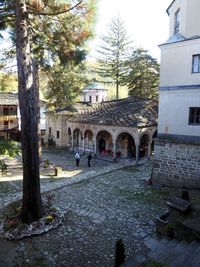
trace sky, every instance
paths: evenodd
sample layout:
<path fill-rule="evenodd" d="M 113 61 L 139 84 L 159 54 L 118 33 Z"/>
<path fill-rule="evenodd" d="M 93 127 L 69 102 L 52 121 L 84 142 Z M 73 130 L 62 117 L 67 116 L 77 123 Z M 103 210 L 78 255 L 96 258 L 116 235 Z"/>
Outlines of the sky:
<path fill-rule="evenodd" d="M 169 25 L 169 19 L 166 10 L 170 4 L 171 4 L 172 0 L 99 0 L 98 6 L 96 28 L 96 37 L 94 41 L 90 43 L 91 51 L 90 55 L 91 57 L 95 56 L 95 48 L 100 42 L 98 36 L 105 33 L 108 26 L 113 17 L 119 14 L 122 19 L 124 20 L 128 35 L 133 39 L 134 45 L 138 47 L 142 47 L 148 50 L 152 56 L 160 60 L 160 50 L 158 47 L 158 45 L 164 42 L 168 39 Z"/>

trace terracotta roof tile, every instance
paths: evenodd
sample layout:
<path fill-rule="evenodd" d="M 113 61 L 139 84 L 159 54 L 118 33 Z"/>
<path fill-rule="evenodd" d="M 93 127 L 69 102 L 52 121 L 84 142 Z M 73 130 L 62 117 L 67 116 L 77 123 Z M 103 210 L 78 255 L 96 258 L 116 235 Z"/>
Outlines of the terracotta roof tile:
<path fill-rule="evenodd" d="M 129 97 L 124 99 L 92 104 L 90 102 L 89 107 L 83 103 L 82 104 L 78 103 L 77 106 L 77 111 L 74 115 L 70 120 L 72 122 L 77 122 L 90 124 L 115 126 L 138 127 L 143 127 L 157 124 L 158 110 L 158 102 L 154 100 L 149 99 L 145 99 L 137 97 Z M 80 113 L 79 107 L 82 111 Z"/>

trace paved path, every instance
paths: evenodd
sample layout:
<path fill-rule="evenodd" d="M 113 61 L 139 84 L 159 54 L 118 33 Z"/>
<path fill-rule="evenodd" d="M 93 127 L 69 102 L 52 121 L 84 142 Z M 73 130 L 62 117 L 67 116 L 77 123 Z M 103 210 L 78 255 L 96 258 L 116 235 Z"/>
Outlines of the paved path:
<path fill-rule="evenodd" d="M 180 195 L 180 192 L 166 189 L 157 190 L 147 185 L 145 181 L 151 174 L 152 164 L 148 163 L 137 166 L 126 166 L 119 164 L 107 164 L 100 166 L 98 170 L 94 170 L 79 174 L 73 178 L 61 179 L 51 182 L 46 182 L 46 186 L 44 190 L 50 190 L 54 198 L 53 204 L 63 210 L 65 215 L 62 226 L 43 235 L 37 237 L 27 238 L 17 242 L 9 241 L 0 239 L 0 267 L 32 266 L 81 267 L 105 267 L 114 266 L 114 256 L 116 239 L 122 238 L 125 245 L 126 259 L 138 252 L 144 254 L 148 252 L 145 242 L 149 237 L 155 237 L 154 230 L 154 218 L 158 215 L 162 214 L 166 209 L 165 202 L 174 195 Z M 19 181 L 12 181 L 18 186 Z M 191 197 L 196 198 L 195 191 Z"/>

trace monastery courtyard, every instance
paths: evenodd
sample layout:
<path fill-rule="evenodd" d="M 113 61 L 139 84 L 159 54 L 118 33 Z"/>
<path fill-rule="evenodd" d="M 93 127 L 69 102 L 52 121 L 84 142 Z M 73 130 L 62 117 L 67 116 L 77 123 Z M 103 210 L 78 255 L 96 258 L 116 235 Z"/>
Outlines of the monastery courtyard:
<path fill-rule="evenodd" d="M 115 243 L 120 238 L 124 241 L 125 249 L 126 259 L 138 252 L 145 254 L 149 250 L 145 245 L 145 241 L 152 237 L 156 238 L 154 230 L 154 219 L 159 215 L 166 211 L 166 201 L 173 196 L 180 196 L 181 192 L 178 190 L 154 188 L 148 185 L 147 180 L 151 177 L 152 162 L 141 162 L 137 167 L 129 162 L 113 163 L 101 160 L 92 159 L 91 168 L 87 168 L 87 158 L 82 156 L 79 167 L 75 166 L 74 154 L 64 151 L 51 150 L 43 153 L 43 160 L 47 159 L 56 165 L 60 165 L 64 171 L 57 177 L 54 176 L 54 168 L 50 167 L 41 169 L 41 182 L 42 192 L 46 192 L 51 195 L 54 206 L 58 207 L 64 212 L 63 224 L 45 234 L 38 236 L 29 238 L 25 238 L 19 241 L 9 241 L 0 239 L 0 267 L 28 266 L 89 267 L 89 266 L 102 267 L 114 266 Z M 1 208 L 21 197 L 22 182 L 21 177 L 22 168 L 19 161 L 14 160 L 8 160 L 9 167 L 7 176 L 0 177 L 1 186 L 0 187 Z M 198 192 L 192 192 L 190 195 L 191 199 L 195 198 Z M 4 219 L 2 211 L 0 214 L 0 220 Z"/>

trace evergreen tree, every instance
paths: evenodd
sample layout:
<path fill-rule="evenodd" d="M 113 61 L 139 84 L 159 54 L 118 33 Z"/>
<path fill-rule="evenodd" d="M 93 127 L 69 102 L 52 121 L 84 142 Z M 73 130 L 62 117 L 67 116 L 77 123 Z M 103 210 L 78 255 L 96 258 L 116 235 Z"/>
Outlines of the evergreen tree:
<path fill-rule="evenodd" d="M 126 29 L 123 20 L 119 16 L 112 19 L 112 20 L 108 27 L 106 34 L 101 36 L 101 40 L 102 44 L 99 47 L 97 51 L 98 55 L 97 60 L 99 66 L 96 71 L 101 77 L 105 78 L 109 78 L 116 83 L 116 99 L 120 98 L 119 97 L 119 88 L 123 81 L 125 69 L 124 64 L 125 60 L 129 57 L 130 45 L 131 43 L 127 35 Z"/>
<path fill-rule="evenodd" d="M 18 76 L 18 89 L 20 109 L 21 119 L 21 135 L 23 166 L 23 195 L 21 217 L 22 222 L 29 223 L 38 219 L 44 215 L 44 209 L 42 203 L 40 191 L 39 170 L 39 142 L 38 133 L 39 111 L 39 88 L 38 67 L 45 63 L 45 54 L 49 52 L 49 46 L 52 60 L 54 55 L 63 58 L 66 52 L 65 50 L 72 43 L 68 42 L 68 36 L 64 36 L 67 25 L 65 14 L 70 13 L 73 15 L 78 14 L 88 17 L 90 13 L 87 12 L 87 4 L 92 1 L 81 1 L 28 0 L 2 0 L 0 3 L 1 12 L 0 13 L 0 26 L 2 30 L 12 27 L 13 39 L 16 46 L 16 52 Z M 69 50 L 68 56 L 72 54 L 74 56 L 72 52 L 76 51 L 77 43 L 74 42 L 74 46 L 72 45 Z M 75 26 L 74 33 L 78 30 Z M 75 41 L 80 41 L 82 36 Z M 54 48 L 54 43 L 58 44 Z M 61 23 L 63 27 L 60 27 Z"/>
<path fill-rule="evenodd" d="M 140 48 L 133 50 L 133 51 L 129 59 L 127 60 L 125 66 L 126 64 L 127 73 L 125 74 L 125 78 L 124 82 L 128 87 L 129 91 L 129 95 L 133 95 L 143 97 L 152 97 L 157 98 L 158 94 L 159 78 L 159 64 L 158 64 L 156 59 L 155 59 L 150 55 L 149 55 L 148 51 L 141 48 Z"/>

